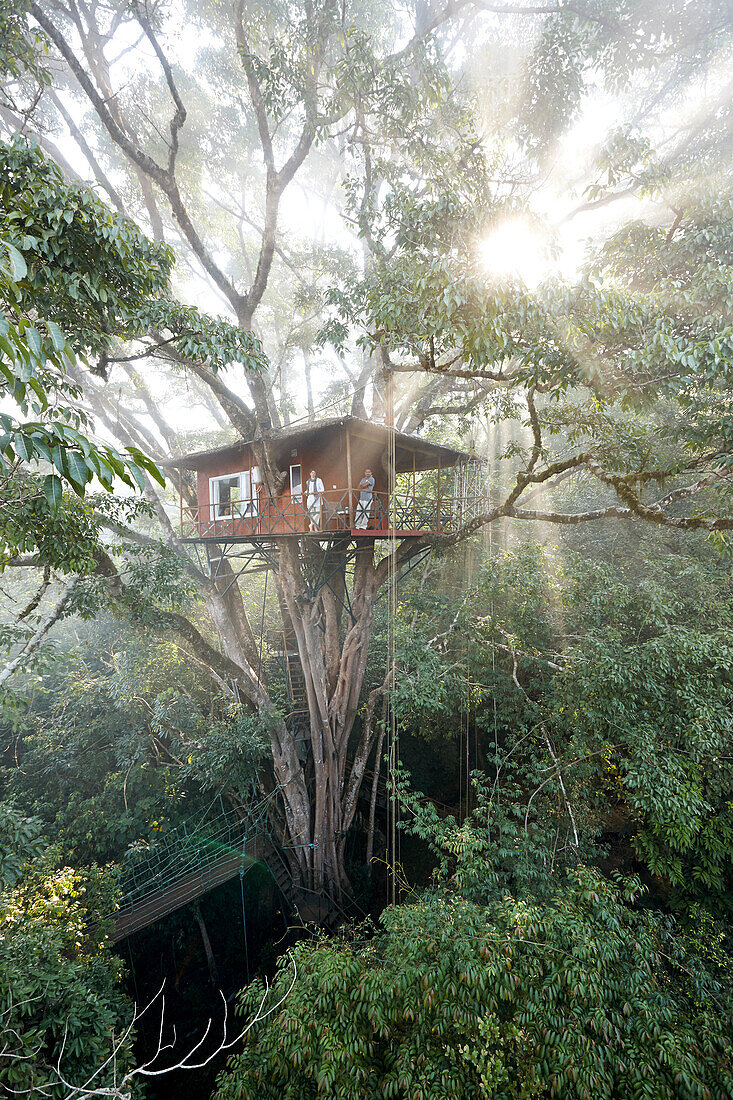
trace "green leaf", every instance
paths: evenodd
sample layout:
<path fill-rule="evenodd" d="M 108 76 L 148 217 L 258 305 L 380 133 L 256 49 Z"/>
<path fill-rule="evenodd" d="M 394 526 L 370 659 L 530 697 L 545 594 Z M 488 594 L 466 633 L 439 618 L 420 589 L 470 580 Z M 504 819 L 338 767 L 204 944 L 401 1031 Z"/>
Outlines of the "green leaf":
<path fill-rule="evenodd" d="M 48 462 L 51 463 L 52 459 L 50 448 L 46 442 L 35 438 L 34 443 L 35 448 L 40 455 Z"/>
<path fill-rule="evenodd" d="M 72 482 L 81 487 L 83 494 L 83 488 L 90 479 L 91 473 L 84 458 L 78 452 L 72 451 L 66 451 L 66 469 L 67 475 Z"/>
<path fill-rule="evenodd" d="M 43 485 L 43 491 L 50 509 L 55 512 L 58 508 L 61 502 L 62 496 L 62 483 L 60 478 L 54 474 L 49 474 L 44 478 Z"/>
<path fill-rule="evenodd" d="M 26 340 L 34 354 L 40 361 L 45 358 L 43 350 L 42 341 L 38 330 L 33 326 L 29 326 L 25 334 Z"/>
<path fill-rule="evenodd" d="M 20 432 L 16 432 L 13 442 L 17 455 L 25 462 L 29 462 L 33 454 L 33 444 Z"/>
<path fill-rule="evenodd" d="M 1 242 L 8 255 L 10 274 L 13 281 L 17 282 L 26 277 L 27 271 L 27 266 L 23 256 L 13 245 L 6 241 Z"/>
<path fill-rule="evenodd" d="M 60 328 L 55 322 L 48 320 L 46 325 L 54 347 L 56 351 L 60 352 L 63 351 L 66 345 L 66 340 Z"/>
<path fill-rule="evenodd" d="M 140 489 L 144 491 L 145 485 L 145 479 L 138 465 L 130 462 L 127 468 Z"/>

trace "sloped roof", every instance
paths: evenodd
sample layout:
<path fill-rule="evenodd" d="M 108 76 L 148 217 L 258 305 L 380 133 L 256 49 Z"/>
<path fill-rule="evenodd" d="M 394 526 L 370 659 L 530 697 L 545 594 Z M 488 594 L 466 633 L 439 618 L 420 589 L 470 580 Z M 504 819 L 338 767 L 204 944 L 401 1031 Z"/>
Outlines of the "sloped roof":
<path fill-rule="evenodd" d="M 343 416 L 319 420 L 314 425 L 298 424 L 267 432 L 264 436 L 276 445 L 280 442 L 289 445 L 295 441 L 309 437 L 313 438 L 335 427 L 350 428 L 359 434 L 373 439 L 375 443 L 382 441 L 386 444 L 390 437 L 392 429 L 383 424 L 369 421 L 353 416 Z M 396 450 L 420 455 L 427 460 L 432 459 L 446 467 L 455 465 L 462 460 L 473 458 L 470 453 L 394 430 Z M 220 447 L 196 452 L 161 463 L 165 467 L 195 470 L 207 464 L 212 459 L 233 459 L 258 440 L 238 440 Z"/>

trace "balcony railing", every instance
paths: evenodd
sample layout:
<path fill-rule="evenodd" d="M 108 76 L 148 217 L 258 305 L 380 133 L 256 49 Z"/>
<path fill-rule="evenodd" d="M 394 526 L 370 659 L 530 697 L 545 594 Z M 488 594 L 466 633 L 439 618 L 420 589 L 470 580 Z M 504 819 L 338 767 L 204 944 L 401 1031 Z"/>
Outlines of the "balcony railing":
<path fill-rule="evenodd" d="M 310 535 L 322 537 L 341 532 L 383 537 L 395 531 L 403 535 L 426 533 L 446 534 L 454 532 L 485 508 L 486 502 L 482 497 L 433 497 L 399 491 L 390 495 L 375 491 L 370 505 L 360 503 L 358 491 L 334 490 L 324 492 L 309 510 L 306 496 L 255 497 L 251 500 L 237 502 L 229 507 L 218 505 L 181 509 L 181 537 L 197 539 L 241 539 L 289 535 Z"/>

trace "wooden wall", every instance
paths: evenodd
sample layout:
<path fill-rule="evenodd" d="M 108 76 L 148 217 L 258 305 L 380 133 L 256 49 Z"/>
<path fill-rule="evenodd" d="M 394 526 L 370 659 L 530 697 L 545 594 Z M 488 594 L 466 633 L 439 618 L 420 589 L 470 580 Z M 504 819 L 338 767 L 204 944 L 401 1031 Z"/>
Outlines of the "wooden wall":
<path fill-rule="evenodd" d="M 324 484 L 327 502 L 346 492 L 348 485 L 346 427 L 335 425 L 312 436 L 306 436 L 284 443 L 277 456 L 278 465 L 287 475 L 276 509 L 271 509 L 274 518 L 278 510 L 294 516 L 298 509 L 289 505 L 291 494 L 289 467 L 297 464 L 301 465 L 303 493 L 311 469 L 315 469 Z M 204 461 L 197 471 L 197 497 L 202 522 L 212 520 L 209 478 L 248 471 L 256 464 L 252 446 L 245 446 L 236 457 L 221 458 L 216 456 Z M 386 449 L 383 442 L 370 440 L 352 429 L 350 435 L 352 476 L 355 504 L 357 487 L 366 467 L 370 467 L 375 479 L 375 492 L 387 493 Z M 270 533 L 287 533 L 293 526 L 293 519 L 276 526 L 267 518 L 267 510 L 262 499 L 260 513 Z"/>

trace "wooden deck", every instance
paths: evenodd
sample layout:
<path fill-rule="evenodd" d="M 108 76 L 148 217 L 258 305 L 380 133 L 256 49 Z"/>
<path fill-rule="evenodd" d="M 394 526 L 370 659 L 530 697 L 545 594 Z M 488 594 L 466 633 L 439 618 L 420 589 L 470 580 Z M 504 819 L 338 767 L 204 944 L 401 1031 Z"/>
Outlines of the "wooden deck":
<path fill-rule="evenodd" d="M 243 543 L 251 543 L 261 538 L 271 540 L 311 538 L 317 540 L 327 541 L 333 539 L 335 533 L 327 531 L 315 531 L 289 532 L 232 534 L 219 531 L 184 535 L 179 540 L 184 543 L 199 543 L 204 539 L 212 542 Z M 386 539 L 395 538 L 401 540 L 407 538 L 416 538 L 432 534 L 440 534 L 444 532 L 423 529 L 415 530 L 383 530 L 373 531 L 353 528 L 338 532 L 347 541 L 363 539 Z"/>

